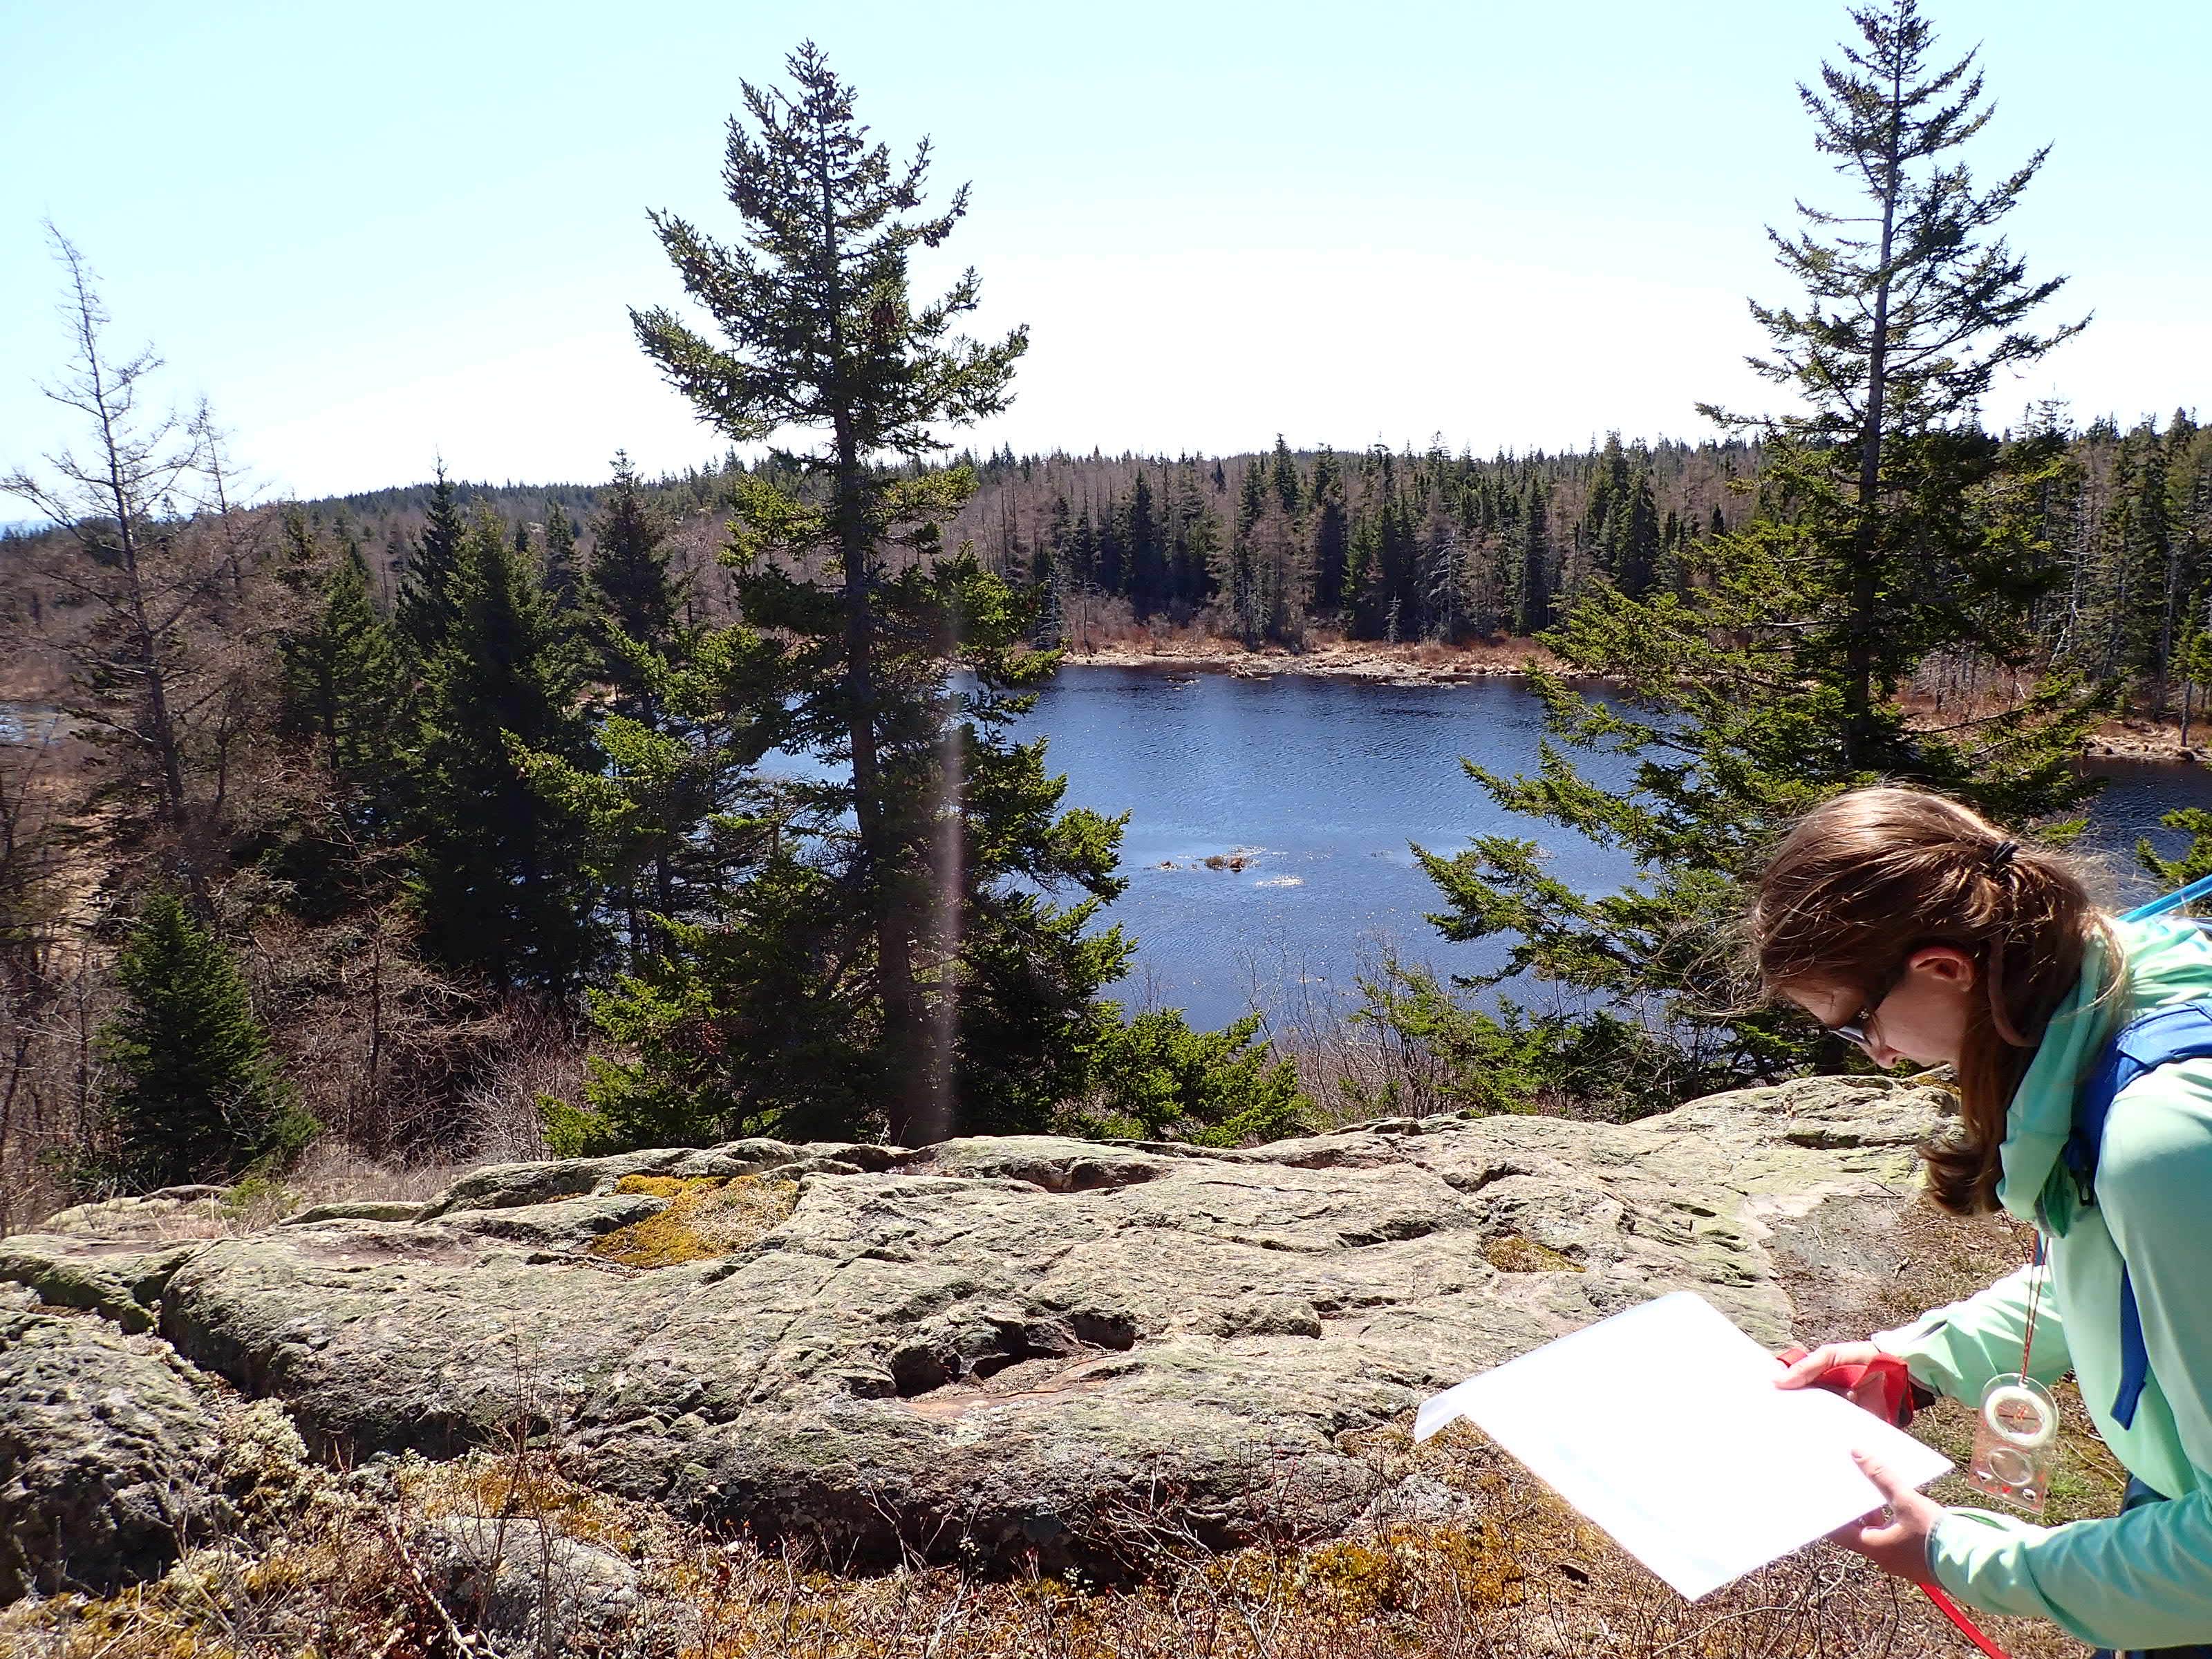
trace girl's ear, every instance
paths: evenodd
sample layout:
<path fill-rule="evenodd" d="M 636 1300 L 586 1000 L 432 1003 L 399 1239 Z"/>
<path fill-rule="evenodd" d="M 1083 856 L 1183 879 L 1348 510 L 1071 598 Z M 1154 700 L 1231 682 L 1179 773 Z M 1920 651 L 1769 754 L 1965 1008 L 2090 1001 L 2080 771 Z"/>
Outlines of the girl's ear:
<path fill-rule="evenodd" d="M 1971 989 L 1978 979 L 1978 967 L 1972 956 L 1951 945 L 1931 945 L 1914 952 L 1907 965 L 1911 971 L 1927 974 L 1941 982 L 1963 990 Z"/>

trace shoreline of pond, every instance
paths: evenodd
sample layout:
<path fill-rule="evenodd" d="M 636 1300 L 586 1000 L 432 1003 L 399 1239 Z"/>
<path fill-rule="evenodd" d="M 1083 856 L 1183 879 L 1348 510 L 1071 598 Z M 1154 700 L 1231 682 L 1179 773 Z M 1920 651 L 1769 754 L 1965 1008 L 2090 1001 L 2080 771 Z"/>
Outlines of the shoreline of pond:
<path fill-rule="evenodd" d="M 1146 649 L 1121 641 L 1086 649 L 1075 646 L 1063 647 L 1062 667 L 1109 668 L 1167 673 L 1218 673 L 1244 680 L 1264 680 L 1285 676 L 1347 681 L 1371 685 L 1422 688 L 1526 678 L 1530 660 L 1574 684 L 1603 685 L 1616 683 L 1608 676 L 1574 672 L 1540 646 L 1509 641 L 1489 647 L 1455 647 L 1431 644 L 1329 641 L 1301 651 L 1277 646 L 1253 649 L 1234 641 L 1182 635 Z M 2184 744 L 2179 723 L 2123 717 L 2110 720 L 2087 742 L 2082 759 L 2212 767 L 2212 718 L 2192 723 L 2191 741 Z"/>

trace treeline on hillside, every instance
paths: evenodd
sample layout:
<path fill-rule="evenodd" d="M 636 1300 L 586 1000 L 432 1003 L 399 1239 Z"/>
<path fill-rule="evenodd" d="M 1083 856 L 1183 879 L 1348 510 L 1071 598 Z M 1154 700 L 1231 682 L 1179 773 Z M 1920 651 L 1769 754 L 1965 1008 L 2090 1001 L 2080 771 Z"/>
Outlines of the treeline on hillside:
<path fill-rule="evenodd" d="M 1595 450 L 1477 458 L 1443 451 L 1293 449 L 1224 457 L 964 453 L 979 488 L 945 527 L 946 545 L 970 544 L 994 571 L 1040 592 L 1039 644 L 1087 645 L 1135 626 L 1197 626 L 1249 644 L 1298 645 L 1321 632 L 1363 640 L 1455 642 L 1532 635 L 1553 623 L 1599 580 L 1632 597 L 1684 585 L 1700 544 L 1743 525 L 1753 514 L 1764 453 L 1755 441 L 1625 443 L 1614 434 Z M 2189 647 L 2212 619 L 2212 432 L 2184 410 L 2123 429 L 2110 418 L 2058 432 L 2061 463 L 2038 484 L 2034 536 L 2064 574 L 2028 617 L 2051 662 L 2122 684 L 2138 702 L 2170 713 L 2180 703 Z M 732 612 L 714 562 L 738 479 L 774 473 L 730 452 L 720 462 L 641 484 L 665 523 L 690 622 L 727 622 Z M 302 508 L 323 532 L 361 548 L 380 594 L 395 594 L 435 486 L 423 484 L 310 502 Z M 489 507 L 555 569 L 591 555 L 591 515 L 604 486 L 459 485 L 459 498 Z M 2059 416 L 2048 409 L 2008 442 L 2049 443 Z"/>
<path fill-rule="evenodd" d="M 1442 452 L 1293 453 L 1279 441 L 1272 453 L 1210 460 L 994 456 L 980 464 L 981 489 L 951 533 L 972 538 L 999 568 L 1049 589 L 1060 640 L 1079 639 L 1087 604 L 1118 600 L 1133 621 L 1205 622 L 1249 641 L 1295 644 L 1317 628 L 1362 639 L 1449 641 L 1535 632 L 1553 623 L 1599 582 L 1632 599 L 1692 582 L 1700 545 L 1751 520 L 1765 463 L 1753 442 L 1624 444 L 1614 435 L 1596 451 L 1480 459 Z M 2212 434 L 2185 410 L 2122 430 L 2109 419 L 2067 432 L 2049 409 L 2002 442 L 2061 452 L 2037 483 L 2027 541 L 2061 573 L 2026 615 L 2054 665 L 2117 681 L 2163 710 L 2174 705 L 2185 650 L 2212 615 Z"/>
<path fill-rule="evenodd" d="M 1203 621 L 1249 643 L 1298 644 L 1316 628 L 1376 641 L 1455 641 L 1539 632 L 1595 576 L 1639 590 L 1682 579 L 1684 548 L 1726 528 L 1733 481 L 1756 472 L 1756 449 L 1744 443 L 1627 445 L 1613 434 L 1597 453 L 1475 459 L 1443 451 L 1293 452 L 1280 437 L 1270 453 L 1212 459 L 1017 457 L 1004 450 L 980 465 L 982 488 L 954 530 L 974 538 L 1000 567 L 1048 591 L 1064 636 L 1079 638 L 1091 605 L 1118 600 L 1134 623 Z"/>

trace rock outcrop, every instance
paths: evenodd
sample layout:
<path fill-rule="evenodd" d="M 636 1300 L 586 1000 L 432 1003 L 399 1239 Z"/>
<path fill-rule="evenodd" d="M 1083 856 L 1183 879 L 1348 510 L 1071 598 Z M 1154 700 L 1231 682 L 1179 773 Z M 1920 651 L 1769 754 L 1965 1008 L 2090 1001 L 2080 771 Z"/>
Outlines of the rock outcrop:
<path fill-rule="evenodd" d="M 408 1449 L 438 1457 L 522 1431 L 560 1443 L 565 1464 L 602 1488 L 716 1524 L 820 1537 L 842 1559 L 884 1558 L 897 1549 L 1054 1565 L 1085 1558 L 1104 1522 L 1163 1510 L 1209 1544 L 1245 1537 L 1255 1498 L 1319 1531 L 1346 1524 L 1378 1498 L 1358 1439 L 1466 1374 L 1658 1293 L 1698 1291 L 1764 1341 L 1791 1335 L 1790 1241 L 1831 1199 L 1851 1204 L 1856 1237 L 1907 1199 L 1911 1146 L 1935 1124 L 1937 1096 L 1863 1080 L 1818 1079 L 1712 1098 L 1630 1127 L 1525 1117 L 1401 1120 L 1242 1151 L 1030 1137 L 957 1139 L 920 1150 L 753 1142 L 478 1170 L 404 1220 L 341 1213 L 182 1247 L 108 1246 L 76 1236 L 0 1240 L 0 1273 L 85 1314 L 23 1314 L 115 1345 L 144 1316 L 183 1364 L 283 1407 L 315 1452 L 354 1460 Z M 21 1344 L 0 1352 L 0 1378 L 19 1371 Z"/>
<path fill-rule="evenodd" d="M 223 1518 L 217 1419 L 206 1392 L 164 1344 L 126 1333 L 89 1314 L 52 1312 L 23 1289 L 10 1287 L 0 1295 L 0 1601 L 70 1589 L 104 1592 L 161 1572 L 185 1541 Z"/>

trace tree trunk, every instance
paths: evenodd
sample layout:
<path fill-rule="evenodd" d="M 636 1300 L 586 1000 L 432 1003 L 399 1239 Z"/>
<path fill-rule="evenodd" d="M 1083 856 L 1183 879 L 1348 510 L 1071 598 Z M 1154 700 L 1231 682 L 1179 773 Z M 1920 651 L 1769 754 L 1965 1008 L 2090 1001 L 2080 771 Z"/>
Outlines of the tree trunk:
<path fill-rule="evenodd" d="M 883 1021 L 882 1049 L 890 1064 L 890 1094 L 885 1103 L 890 1138 L 901 1145 L 919 1145 L 942 1133 L 942 1127 L 928 1122 L 930 1096 L 908 915 L 898 849 L 893 843 L 883 798 L 877 746 L 870 559 L 862 478 L 846 423 L 839 420 L 836 508 L 843 564 L 848 737 L 852 755 L 855 813 L 876 936 Z"/>
<path fill-rule="evenodd" d="M 1850 564 L 1845 696 L 1844 763 L 1850 769 L 1864 766 L 1872 746 L 1874 687 L 1878 598 L 1877 514 L 1885 406 L 1890 271 L 1899 185 L 1902 65 L 1893 62 L 1889 132 L 1882 181 L 1879 274 L 1869 355 L 1867 397 L 1861 446 L 1856 522 Z"/>
<path fill-rule="evenodd" d="M 882 1011 L 881 1051 L 889 1061 L 885 1105 L 890 1138 L 900 1145 L 917 1145 L 942 1135 L 943 1127 L 928 1121 L 930 1095 L 909 928 L 897 850 L 891 843 L 881 790 L 876 736 L 870 532 L 865 493 L 867 486 L 851 416 L 852 389 L 840 385 L 836 395 L 833 506 L 842 568 L 848 739 L 852 758 L 855 816 L 875 932 Z M 842 335 L 842 252 L 830 164 L 829 137 L 825 130 L 818 134 L 817 162 L 825 269 L 830 274 L 828 310 L 833 373 L 843 379 L 848 365 Z"/>

